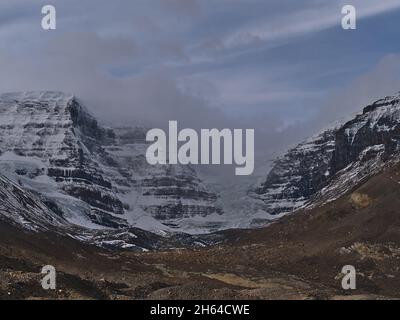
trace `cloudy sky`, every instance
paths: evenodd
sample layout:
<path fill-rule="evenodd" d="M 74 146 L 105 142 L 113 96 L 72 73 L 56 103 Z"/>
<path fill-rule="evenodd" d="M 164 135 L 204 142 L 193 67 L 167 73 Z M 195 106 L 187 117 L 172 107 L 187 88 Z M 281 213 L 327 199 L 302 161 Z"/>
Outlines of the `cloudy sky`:
<path fill-rule="evenodd" d="M 0 91 L 43 90 L 59 90 L 74 93 L 84 101 L 104 123 L 121 125 L 165 126 L 169 120 L 178 120 L 182 126 L 207 128 L 214 127 L 255 128 L 258 147 L 270 155 L 299 141 L 330 123 L 359 111 L 367 102 L 400 91 L 400 0 L 131 0 L 67 0 L 1 0 L 0 8 Z M 57 10 L 57 30 L 45 31 L 41 29 L 41 7 L 47 4 L 53 4 Z M 353 4 L 357 9 L 357 30 L 342 30 L 341 25 L 341 9 L 344 4 Z"/>

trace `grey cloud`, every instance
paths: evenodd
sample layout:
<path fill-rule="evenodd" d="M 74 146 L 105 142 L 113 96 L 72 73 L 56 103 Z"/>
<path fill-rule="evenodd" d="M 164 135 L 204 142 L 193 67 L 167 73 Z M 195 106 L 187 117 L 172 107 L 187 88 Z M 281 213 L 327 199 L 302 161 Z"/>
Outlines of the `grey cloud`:
<path fill-rule="evenodd" d="M 91 63 L 92 62 L 98 65 L 110 63 L 114 65 L 118 65 L 126 63 L 131 59 L 134 59 L 138 54 L 138 49 L 132 39 L 122 36 L 102 37 L 94 33 L 85 32 L 75 33 L 69 33 L 53 37 L 51 44 L 45 48 L 42 54 L 59 59 L 64 59 L 69 61 L 72 63 L 78 62 L 81 64 Z"/>
<path fill-rule="evenodd" d="M 333 91 L 325 97 L 324 101 L 320 102 L 317 115 L 314 121 L 313 127 L 324 126 L 335 121 L 344 121 L 349 118 L 362 111 L 364 107 L 373 102 L 386 96 L 393 95 L 400 91 L 400 55 L 390 54 L 381 59 L 371 70 L 354 79 L 351 83 L 338 89 Z"/>
<path fill-rule="evenodd" d="M 160 2 L 161 6 L 173 11 L 173 12 L 182 14 L 196 15 L 200 13 L 201 11 L 201 6 L 198 0 L 161 0 Z"/>

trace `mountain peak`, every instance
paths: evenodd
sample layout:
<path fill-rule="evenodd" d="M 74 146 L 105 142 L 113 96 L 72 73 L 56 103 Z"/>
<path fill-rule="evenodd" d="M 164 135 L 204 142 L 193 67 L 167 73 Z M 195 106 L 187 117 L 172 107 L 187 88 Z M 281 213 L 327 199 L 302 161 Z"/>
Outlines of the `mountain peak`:
<path fill-rule="evenodd" d="M 64 121 L 72 120 L 72 106 L 75 104 L 80 105 L 74 95 L 56 91 L 28 91 L 24 92 L 13 92 L 0 94 L 0 113 L 3 117 L 0 121 L 0 125 L 10 125 L 9 121 L 18 119 L 19 123 L 15 121 L 14 125 L 21 125 L 27 121 L 32 122 L 39 122 L 57 115 L 63 116 Z M 78 107 L 79 111 L 83 111 L 82 107 Z M 85 110 L 86 113 L 89 113 Z"/>
<path fill-rule="evenodd" d="M 400 101 L 400 92 L 396 93 L 398 94 L 392 96 L 388 96 L 382 99 L 380 99 L 369 105 L 363 109 L 363 114 L 365 114 L 378 109 L 378 108 L 390 106 L 394 106 L 399 105 Z"/>
<path fill-rule="evenodd" d="M 71 125 L 75 127 L 81 127 L 82 131 L 87 131 L 88 134 L 100 134 L 100 129 L 95 119 L 87 109 L 75 95 L 58 91 L 26 91 L 24 92 L 13 92 L 0 94 L 0 127 L 21 127 L 24 131 L 27 126 L 46 127 L 56 125 L 60 128 L 65 128 Z"/>
<path fill-rule="evenodd" d="M 60 100 L 71 100 L 76 97 L 72 94 L 66 93 L 59 91 L 23 91 L 19 92 L 11 92 L 0 94 L 0 100 L 15 100 L 19 101 L 30 100 L 49 101 Z"/>

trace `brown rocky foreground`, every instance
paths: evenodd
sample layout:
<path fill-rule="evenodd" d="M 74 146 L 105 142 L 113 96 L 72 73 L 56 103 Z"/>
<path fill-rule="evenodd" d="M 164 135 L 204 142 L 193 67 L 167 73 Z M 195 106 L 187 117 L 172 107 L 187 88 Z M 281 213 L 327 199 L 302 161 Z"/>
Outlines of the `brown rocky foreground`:
<path fill-rule="evenodd" d="M 379 174 L 338 200 L 322 207 L 293 214 L 268 227 L 255 230 L 232 230 L 225 232 L 227 240 L 225 244 L 203 249 L 183 249 L 148 253 L 114 252 L 87 246 L 69 238 L 57 237 L 52 234 L 31 235 L 5 224 L 0 224 L 0 299 L 257 299 L 400 299 L 400 167 L 396 166 Z M 57 268 L 57 291 L 47 291 L 40 287 L 41 267 L 49 263 Z M 354 265 L 357 271 L 357 290 L 344 291 L 341 286 L 342 266 Z"/>

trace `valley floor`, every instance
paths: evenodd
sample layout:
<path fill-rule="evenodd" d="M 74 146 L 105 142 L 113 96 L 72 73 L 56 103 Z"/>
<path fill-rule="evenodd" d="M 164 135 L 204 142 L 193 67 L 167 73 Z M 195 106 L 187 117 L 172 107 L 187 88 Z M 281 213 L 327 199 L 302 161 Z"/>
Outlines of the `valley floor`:
<path fill-rule="evenodd" d="M 254 230 L 232 230 L 224 232 L 225 242 L 213 247 L 201 249 L 180 249 L 156 252 L 136 253 L 126 251 L 114 252 L 82 244 L 78 241 L 49 234 L 32 235 L 13 228 L 6 224 L 0 224 L 0 299 L 258 299 L 387 299 L 400 298 L 400 186 L 400 167 L 394 167 L 379 174 L 338 200 L 322 207 L 290 215 L 266 228 Z M 55 265 L 57 272 L 57 291 L 44 291 L 40 284 L 42 265 Z M 357 271 L 357 290 L 344 291 L 341 286 L 341 270 L 344 265 L 353 265 Z"/>

